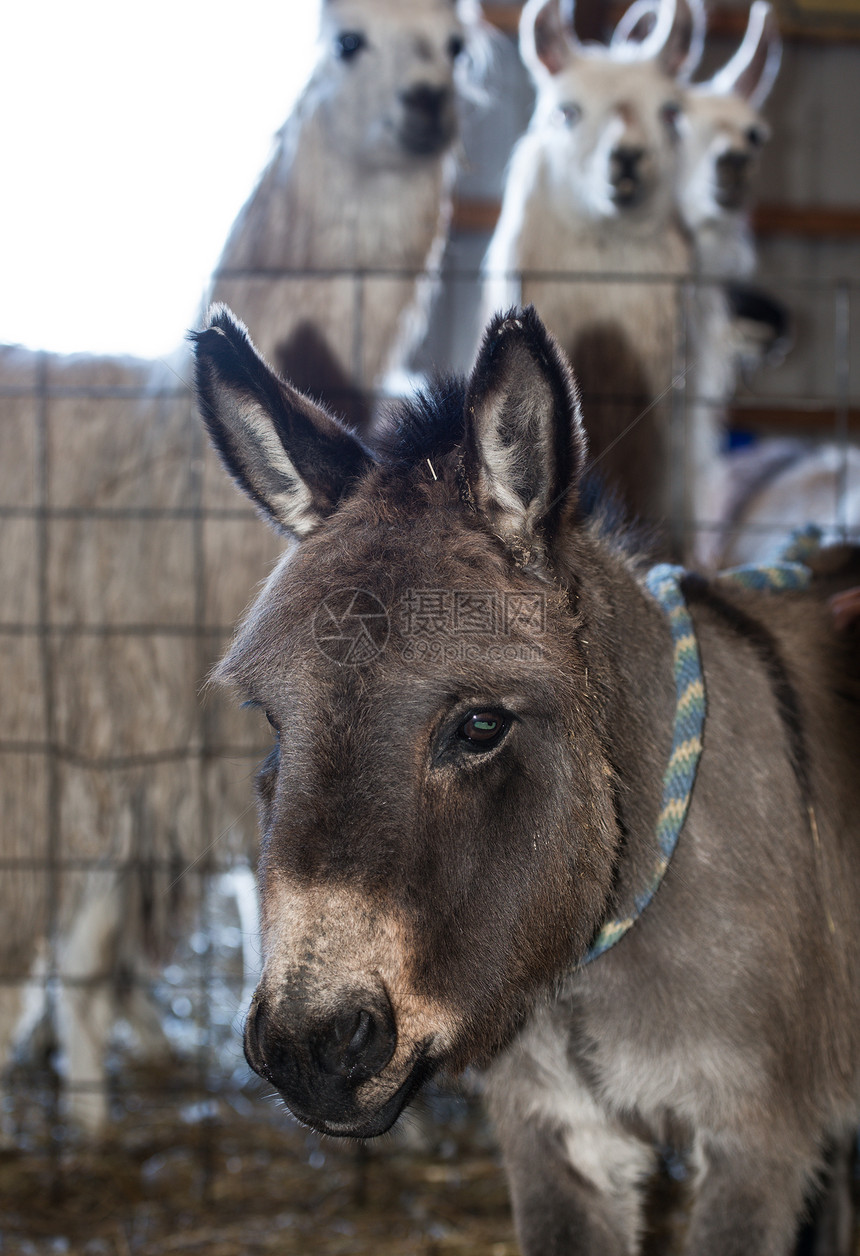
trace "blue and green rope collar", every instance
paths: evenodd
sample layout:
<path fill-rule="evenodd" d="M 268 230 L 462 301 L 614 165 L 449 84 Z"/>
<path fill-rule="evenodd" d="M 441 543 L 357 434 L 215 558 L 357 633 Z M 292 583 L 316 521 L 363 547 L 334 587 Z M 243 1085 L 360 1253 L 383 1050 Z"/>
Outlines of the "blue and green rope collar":
<path fill-rule="evenodd" d="M 687 573 L 683 567 L 660 563 L 647 573 L 644 585 L 667 616 L 672 636 L 676 701 L 671 751 L 663 779 L 661 806 L 656 825 L 656 856 L 650 874 L 635 897 L 632 910 L 627 915 L 609 920 L 603 925 L 581 963 L 586 964 L 599 957 L 623 937 L 650 903 L 660 886 L 673 855 L 689 809 L 703 744 L 706 715 L 706 693 L 700 655 L 693 622 L 683 594 L 682 581 Z M 741 566 L 722 572 L 717 579 L 730 582 L 745 588 L 766 591 L 801 589 L 809 583 L 811 573 L 808 567 L 797 561 L 784 561 L 765 566 Z"/>

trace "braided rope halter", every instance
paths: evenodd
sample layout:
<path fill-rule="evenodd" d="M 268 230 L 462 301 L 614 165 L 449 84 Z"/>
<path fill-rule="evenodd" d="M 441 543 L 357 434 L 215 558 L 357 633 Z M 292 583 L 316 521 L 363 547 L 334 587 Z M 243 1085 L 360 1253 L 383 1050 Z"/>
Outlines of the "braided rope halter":
<path fill-rule="evenodd" d="M 604 923 L 581 963 L 588 964 L 611 948 L 625 935 L 652 900 L 662 882 L 676 847 L 688 813 L 703 745 L 707 706 L 704 676 L 693 622 L 683 594 L 682 581 L 687 573 L 683 567 L 660 563 L 647 573 L 644 585 L 667 616 L 672 636 L 676 701 L 671 751 L 663 779 L 661 806 L 656 825 L 656 855 L 648 876 L 635 897 L 632 912 Z M 811 577 L 811 570 L 799 561 L 786 561 L 765 565 L 747 565 L 723 571 L 716 579 L 759 591 L 799 590 L 807 586 Z"/>

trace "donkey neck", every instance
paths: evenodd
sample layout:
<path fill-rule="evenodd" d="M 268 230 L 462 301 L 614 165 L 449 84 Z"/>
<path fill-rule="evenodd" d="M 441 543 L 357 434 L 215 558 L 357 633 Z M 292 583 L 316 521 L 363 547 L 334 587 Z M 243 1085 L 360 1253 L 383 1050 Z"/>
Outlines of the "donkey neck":
<path fill-rule="evenodd" d="M 611 551 L 604 554 L 601 575 L 589 586 L 589 606 L 583 607 L 587 628 L 582 637 L 597 694 L 597 713 L 608 758 L 614 770 L 616 807 L 621 839 L 614 892 L 607 906 L 606 918 L 629 915 L 654 868 L 656 827 L 662 803 L 663 778 L 671 751 L 676 703 L 672 636 L 666 615 L 646 590 L 627 559 Z"/>

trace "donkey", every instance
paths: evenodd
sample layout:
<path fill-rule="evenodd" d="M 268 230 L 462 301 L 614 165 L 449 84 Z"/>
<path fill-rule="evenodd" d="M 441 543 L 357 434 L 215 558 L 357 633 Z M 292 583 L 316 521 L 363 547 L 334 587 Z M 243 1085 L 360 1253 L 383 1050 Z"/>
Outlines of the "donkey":
<path fill-rule="evenodd" d="M 618 489 L 626 507 L 650 522 L 664 522 L 672 512 L 674 487 L 669 471 L 671 391 L 680 320 L 676 289 L 678 277 L 690 272 L 689 244 L 676 219 L 673 196 L 680 90 L 674 77 L 685 51 L 677 31 L 691 29 L 685 3 L 663 0 L 656 28 L 642 43 L 616 49 L 579 44 L 558 0 L 529 0 L 520 19 L 520 52 L 538 91 L 531 125 L 512 155 L 498 224 L 488 250 L 481 319 L 519 299 L 532 302 L 578 367 L 592 451 L 606 479 Z"/>
<path fill-rule="evenodd" d="M 432 287 L 427 274 L 438 268 L 449 225 L 458 123 L 457 93 L 467 87 L 464 50 L 478 42 L 474 0 L 323 0 L 319 58 L 307 86 L 278 137 L 274 154 L 235 224 L 218 264 L 213 293 L 265 330 L 264 350 L 279 366 L 356 423 L 368 417 L 368 391 L 379 384 L 388 367 L 403 365 L 424 331 Z"/>
<path fill-rule="evenodd" d="M 265 712 L 276 742 L 258 777 L 264 970 L 245 1025 L 246 1057 L 302 1122 L 328 1134 L 366 1138 L 386 1132 L 425 1080 L 439 1070 L 481 1065 L 506 1164 L 522 1252 L 619 1256 L 639 1250 L 642 1183 L 654 1163 L 653 1139 L 688 1147 L 698 1183 L 685 1250 L 698 1256 L 785 1256 L 829 1138 L 854 1125 L 860 1113 L 860 924 L 857 629 L 838 633 L 822 595 L 857 583 L 857 554 L 809 590 L 770 594 L 664 567 L 653 573 L 600 509 L 587 509 L 585 432 L 571 368 L 532 308 L 494 318 L 466 384 L 449 382 L 403 406 L 397 423 L 371 448 L 268 368 L 230 312 L 218 307 L 195 339 L 200 410 L 228 471 L 273 526 L 295 539 L 242 624 L 216 675 Z M 704 737 L 694 784 L 688 773 Z"/>

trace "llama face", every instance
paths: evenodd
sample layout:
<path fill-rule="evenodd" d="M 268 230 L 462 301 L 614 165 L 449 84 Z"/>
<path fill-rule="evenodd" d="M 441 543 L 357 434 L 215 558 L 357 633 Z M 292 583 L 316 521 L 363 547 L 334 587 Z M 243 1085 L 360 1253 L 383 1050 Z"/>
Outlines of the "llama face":
<path fill-rule="evenodd" d="M 541 85 L 536 125 L 545 130 L 550 174 L 554 183 L 563 189 L 563 196 L 591 217 L 601 218 L 658 213 L 669 207 L 665 189 L 672 184 L 675 166 L 680 97 L 679 89 L 654 62 L 631 61 L 619 63 L 605 54 L 590 50 L 575 57 Z"/>
<path fill-rule="evenodd" d="M 744 39 L 732 59 L 707 82 L 690 87 L 686 92 L 679 165 L 679 203 L 684 219 L 691 228 L 747 208 L 759 152 L 770 132 L 758 113 L 772 88 L 781 62 L 781 40 L 771 5 L 765 0 L 756 0 L 752 6 Z"/>
<path fill-rule="evenodd" d="M 450 146 L 457 132 L 456 80 L 466 43 L 466 29 L 454 0 L 434 0 L 420 5 L 414 0 L 329 0 L 323 6 L 321 35 L 322 55 L 318 72 L 325 108 L 337 113 L 339 125 L 332 128 L 346 155 L 359 156 L 363 163 L 386 165 L 438 155 Z M 352 120 L 352 127 L 343 127 L 344 114 Z"/>
<path fill-rule="evenodd" d="M 720 96 L 705 90 L 692 89 L 687 93 L 683 115 L 678 119 L 681 136 L 679 159 L 679 199 L 684 219 L 692 225 L 746 208 L 749 202 L 760 152 L 770 133 L 768 126 L 746 100 L 736 95 Z"/>
<path fill-rule="evenodd" d="M 676 160 L 677 123 L 681 102 L 680 90 L 675 77 L 689 49 L 690 13 L 686 0 L 659 0 L 654 28 L 641 43 L 626 42 L 613 49 L 579 43 L 571 25 L 571 12 L 563 11 L 559 0 L 528 0 L 520 22 L 520 51 L 537 87 L 537 105 L 532 127 L 546 152 L 546 169 L 558 201 L 594 220 L 636 216 L 664 223 L 669 212 Z"/>

